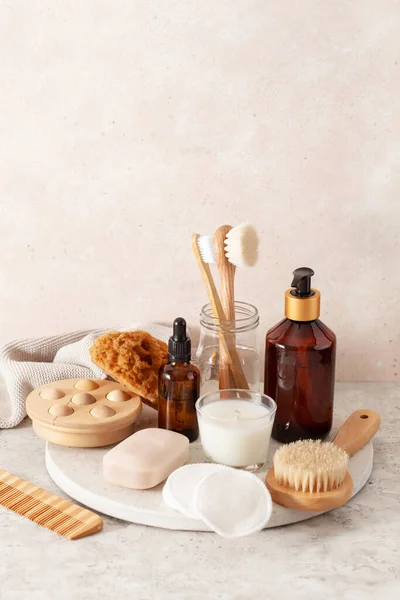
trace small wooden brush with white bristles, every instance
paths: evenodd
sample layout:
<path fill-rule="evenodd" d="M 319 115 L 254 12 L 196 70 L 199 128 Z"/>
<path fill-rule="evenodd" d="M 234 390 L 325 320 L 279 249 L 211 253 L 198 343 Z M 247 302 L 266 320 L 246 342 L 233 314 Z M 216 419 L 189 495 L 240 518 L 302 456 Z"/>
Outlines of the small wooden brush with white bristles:
<path fill-rule="evenodd" d="M 311 511 L 325 511 L 344 505 L 352 495 L 353 485 L 352 479 L 347 469 L 348 465 L 348 459 L 370 441 L 379 429 L 380 419 L 378 412 L 371 410 L 357 410 L 348 418 L 338 431 L 332 442 L 324 442 L 309 440 L 294 442 L 280 447 L 276 452 L 273 459 L 274 467 L 267 472 L 266 483 L 274 502 L 291 509 Z"/>

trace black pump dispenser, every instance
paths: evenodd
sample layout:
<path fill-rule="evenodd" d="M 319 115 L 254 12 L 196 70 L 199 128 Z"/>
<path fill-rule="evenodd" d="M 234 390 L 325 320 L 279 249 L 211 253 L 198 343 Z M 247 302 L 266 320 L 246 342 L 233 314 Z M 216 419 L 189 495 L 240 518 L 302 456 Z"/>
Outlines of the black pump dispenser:
<path fill-rule="evenodd" d="M 294 276 L 291 285 L 292 289 L 294 287 L 295 289 L 291 291 L 292 295 L 304 298 L 315 294 L 311 288 L 311 278 L 314 274 L 314 272 L 311 268 L 305 267 L 301 267 L 294 270 L 293 273 Z"/>
<path fill-rule="evenodd" d="M 173 335 L 169 338 L 168 347 L 168 356 L 170 361 L 175 362 L 190 362 L 191 354 L 191 341 L 186 332 L 186 323 L 185 319 L 181 317 L 177 317 L 174 321 L 173 326 Z"/>

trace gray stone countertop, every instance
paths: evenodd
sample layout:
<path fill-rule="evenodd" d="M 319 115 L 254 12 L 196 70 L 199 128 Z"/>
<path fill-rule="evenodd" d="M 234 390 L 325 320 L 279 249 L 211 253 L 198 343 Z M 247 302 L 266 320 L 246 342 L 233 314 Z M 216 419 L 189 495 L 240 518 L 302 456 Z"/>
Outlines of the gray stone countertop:
<path fill-rule="evenodd" d="M 319 599 L 361 600 L 381 598 L 387 600 L 400 597 L 400 385 L 392 383 L 339 383 L 336 388 L 335 411 L 343 419 L 356 408 L 373 408 L 381 413 L 382 424 L 374 443 L 374 468 L 370 481 L 362 491 L 344 507 L 301 523 L 269 530 L 237 540 L 225 540 L 212 533 L 175 532 L 131 524 L 106 517 L 103 533 L 74 542 L 68 541 L 0 506 L 0 600 L 7 600 L 154 600 L 270 600 Z M 33 432 L 28 418 L 18 428 L 0 431 L 0 466 L 58 495 L 65 497 L 48 476 L 44 464 L 44 443 Z"/>

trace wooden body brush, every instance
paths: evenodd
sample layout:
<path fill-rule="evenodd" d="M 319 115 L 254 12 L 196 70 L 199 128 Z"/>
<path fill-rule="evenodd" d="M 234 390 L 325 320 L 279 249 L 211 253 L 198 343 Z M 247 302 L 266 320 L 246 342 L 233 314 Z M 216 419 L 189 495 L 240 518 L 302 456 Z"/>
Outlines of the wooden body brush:
<path fill-rule="evenodd" d="M 266 477 L 266 484 L 271 494 L 273 501 L 287 508 L 310 511 L 325 511 L 341 506 L 346 503 L 351 496 L 353 488 L 353 482 L 347 470 L 348 458 L 354 454 L 373 438 L 380 426 L 380 418 L 377 412 L 368 409 L 355 411 L 345 422 L 338 431 L 332 442 L 324 442 L 309 440 L 296 442 L 281 446 L 274 455 L 274 467 L 269 470 Z"/>

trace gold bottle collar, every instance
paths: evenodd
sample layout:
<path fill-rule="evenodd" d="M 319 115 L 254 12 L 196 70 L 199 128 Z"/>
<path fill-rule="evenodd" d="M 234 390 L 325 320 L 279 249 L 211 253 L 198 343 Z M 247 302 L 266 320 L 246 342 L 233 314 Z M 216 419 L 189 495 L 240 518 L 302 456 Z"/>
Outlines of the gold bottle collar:
<path fill-rule="evenodd" d="M 290 289 L 285 292 L 285 316 L 290 320 L 303 322 L 304 321 L 311 321 L 320 317 L 320 291 L 313 289 L 314 295 L 308 297 L 302 298 L 291 294 L 292 289 Z"/>

